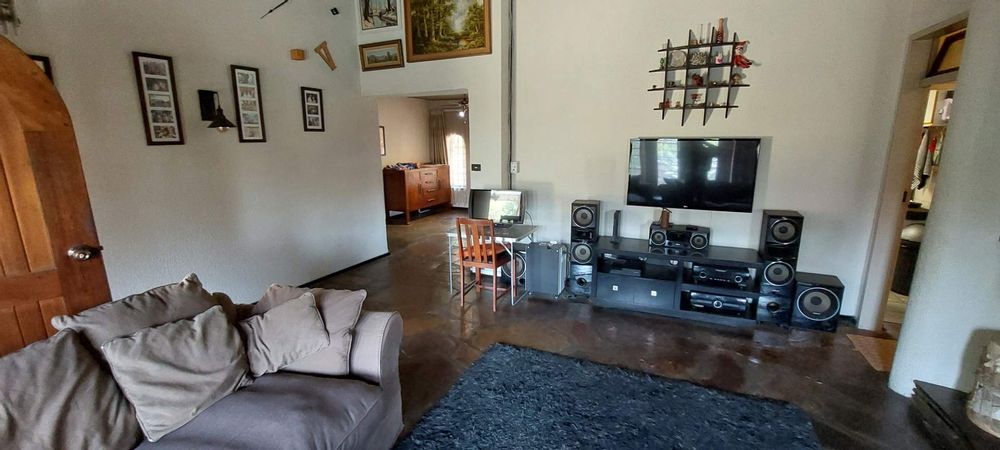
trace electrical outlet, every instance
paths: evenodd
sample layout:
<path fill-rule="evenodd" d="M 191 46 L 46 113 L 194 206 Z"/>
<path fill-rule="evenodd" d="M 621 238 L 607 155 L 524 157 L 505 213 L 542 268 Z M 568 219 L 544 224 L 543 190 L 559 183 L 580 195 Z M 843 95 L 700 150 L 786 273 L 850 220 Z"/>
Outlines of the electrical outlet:
<path fill-rule="evenodd" d="M 472 164 L 471 167 L 471 171 L 476 172 L 482 171 L 481 170 L 481 164 Z"/>
<path fill-rule="evenodd" d="M 519 173 L 519 162 L 517 161 L 511 161 L 510 166 L 510 173 L 515 174 Z"/>

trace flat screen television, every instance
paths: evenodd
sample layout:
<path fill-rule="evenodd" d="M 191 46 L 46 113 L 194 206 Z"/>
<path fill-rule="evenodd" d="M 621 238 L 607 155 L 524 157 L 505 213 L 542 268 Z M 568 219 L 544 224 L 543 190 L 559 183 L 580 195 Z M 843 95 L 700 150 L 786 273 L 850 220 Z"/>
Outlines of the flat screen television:
<path fill-rule="evenodd" d="M 760 142 L 760 138 L 633 138 L 631 142 L 626 204 L 636 206 L 646 206 L 675 209 L 690 209 L 752 213 Z"/>

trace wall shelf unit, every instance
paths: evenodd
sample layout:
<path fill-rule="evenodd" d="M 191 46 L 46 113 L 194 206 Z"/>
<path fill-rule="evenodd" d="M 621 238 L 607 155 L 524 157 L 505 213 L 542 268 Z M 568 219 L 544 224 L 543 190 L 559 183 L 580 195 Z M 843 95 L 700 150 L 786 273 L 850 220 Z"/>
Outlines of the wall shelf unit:
<path fill-rule="evenodd" d="M 661 100 L 658 107 L 652 109 L 661 112 L 661 119 L 665 120 L 668 111 L 681 111 L 681 126 L 685 125 L 692 110 L 703 110 L 703 126 L 707 124 L 712 109 L 724 109 L 726 119 L 732 110 L 739 107 L 733 104 L 735 98 L 734 89 L 751 86 L 745 83 L 732 83 L 732 75 L 738 72 L 735 63 L 735 49 L 741 42 L 737 34 L 733 32 L 732 41 L 712 43 L 704 43 L 676 46 L 668 39 L 666 47 L 657 51 L 666 54 L 664 67 L 648 71 L 652 73 L 663 73 L 663 86 L 646 90 L 650 92 L 662 92 Z M 709 61 L 713 60 L 716 54 L 728 54 L 728 62 L 720 63 L 692 64 L 691 59 L 695 51 L 701 52 L 703 50 L 707 52 Z M 684 52 L 684 66 L 670 66 L 671 55 L 677 51 Z M 681 106 L 675 108 L 671 98 L 674 91 L 682 91 Z M 701 76 L 705 85 L 695 86 L 691 85 L 694 74 Z M 683 74 L 683 81 L 670 81 L 672 73 Z M 689 94 L 698 91 L 705 91 L 699 94 L 700 100 L 696 103 Z M 693 30 L 689 30 L 688 43 L 696 40 Z M 715 36 L 717 30 L 713 27 L 709 36 Z"/>

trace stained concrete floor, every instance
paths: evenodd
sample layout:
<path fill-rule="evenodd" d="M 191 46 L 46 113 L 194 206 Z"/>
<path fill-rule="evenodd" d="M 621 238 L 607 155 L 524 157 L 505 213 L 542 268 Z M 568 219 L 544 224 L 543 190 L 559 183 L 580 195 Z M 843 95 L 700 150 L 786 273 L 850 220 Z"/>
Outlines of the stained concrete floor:
<path fill-rule="evenodd" d="M 932 448 L 908 413 L 909 400 L 887 389 L 887 374 L 874 371 L 846 338 L 846 333 L 870 334 L 859 330 L 843 327 L 835 334 L 767 327 L 732 328 L 638 313 L 595 308 L 587 304 L 528 299 L 514 306 L 502 301 L 496 314 L 491 311 L 488 290 L 461 309 L 457 297 L 449 295 L 446 231 L 458 213 L 445 213 L 421 218 L 408 225 L 388 225 L 390 255 L 318 282 L 316 286 L 368 290 L 365 310 L 399 310 L 404 320 L 404 336 L 400 359 L 405 434 L 448 390 L 465 369 L 495 342 L 505 342 L 685 380 L 720 389 L 793 402 L 809 414 L 823 446 L 830 448 Z"/>

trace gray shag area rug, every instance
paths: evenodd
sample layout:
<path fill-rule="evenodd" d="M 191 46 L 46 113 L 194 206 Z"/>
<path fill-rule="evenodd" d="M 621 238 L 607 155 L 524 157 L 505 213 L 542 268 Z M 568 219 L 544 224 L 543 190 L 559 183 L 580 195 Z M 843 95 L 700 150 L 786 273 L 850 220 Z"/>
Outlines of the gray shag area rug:
<path fill-rule="evenodd" d="M 457 449 L 461 448 L 520 449 L 603 448 L 711 449 L 821 449 L 809 418 L 803 411 L 789 403 L 721 391 L 686 382 L 526 348 L 496 344 L 472 365 L 442 400 L 424 416 L 411 433 L 397 445 L 398 449 Z"/>

